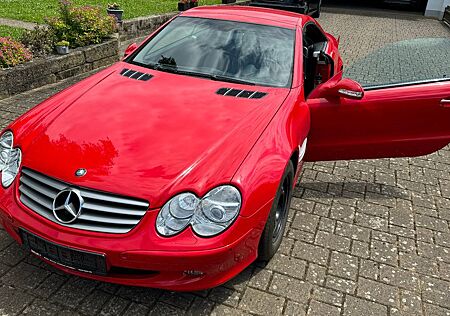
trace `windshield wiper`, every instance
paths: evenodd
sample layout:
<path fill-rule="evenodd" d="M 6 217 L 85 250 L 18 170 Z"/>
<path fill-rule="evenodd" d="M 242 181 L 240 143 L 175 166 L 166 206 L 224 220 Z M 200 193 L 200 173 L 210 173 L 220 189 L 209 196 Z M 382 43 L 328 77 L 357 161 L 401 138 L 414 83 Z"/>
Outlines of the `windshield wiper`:
<path fill-rule="evenodd" d="M 244 80 L 239 79 L 225 76 L 212 74 L 210 75 L 212 80 L 228 82 L 233 83 L 249 85 L 256 85 L 255 83 Z"/>
<path fill-rule="evenodd" d="M 255 83 L 244 80 L 239 79 L 225 76 L 216 74 L 211 74 L 192 71 L 182 70 L 175 66 L 158 63 L 151 63 L 146 65 L 146 67 L 156 70 L 164 71 L 178 74 L 198 77 L 205 78 L 217 81 L 221 81 L 240 84 L 251 85 L 255 85 Z"/>

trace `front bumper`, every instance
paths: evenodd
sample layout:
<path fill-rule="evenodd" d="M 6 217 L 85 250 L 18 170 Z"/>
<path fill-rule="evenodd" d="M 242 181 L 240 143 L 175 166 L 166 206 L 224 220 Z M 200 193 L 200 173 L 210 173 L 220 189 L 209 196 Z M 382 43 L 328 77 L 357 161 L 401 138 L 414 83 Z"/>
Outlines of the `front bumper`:
<path fill-rule="evenodd" d="M 129 285 L 151 287 L 181 291 L 194 291 L 218 286 L 235 276 L 256 259 L 258 243 L 271 203 L 267 204 L 250 217 L 239 217 L 233 225 L 221 235 L 211 238 L 199 238 L 189 229 L 174 237 L 165 238 L 156 234 L 155 223 L 158 210 L 150 210 L 135 228 L 127 234 L 110 234 L 89 232 L 65 227 L 45 219 L 27 208 L 18 201 L 12 187 L 0 194 L 0 221 L 4 228 L 18 243 L 23 244 L 18 229 L 23 229 L 50 242 L 69 248 L 101 254 L 106 257 L 107 274 L 103 275 L 92 274 L 68 268 L 42 258 L 41 259 L 63 271 L 83 277 L 108 282 Z M 187 271 L 202 272 L 201 276 Z"/>

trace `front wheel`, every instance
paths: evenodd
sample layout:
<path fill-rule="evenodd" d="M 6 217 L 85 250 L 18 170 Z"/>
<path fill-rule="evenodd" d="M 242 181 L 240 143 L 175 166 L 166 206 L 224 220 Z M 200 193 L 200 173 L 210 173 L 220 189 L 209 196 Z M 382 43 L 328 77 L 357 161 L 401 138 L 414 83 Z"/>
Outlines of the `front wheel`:
<path fill-rule="evenodd" d="M 294 171 L 294 167 L 292 161 L 289 161 L 282 178 L 273 203 L 271 210 L 259 243 L 258 260 L 265 262 L 269 261 L 277 251 L 281 243 L 286 226 L 293 191 Z"/>

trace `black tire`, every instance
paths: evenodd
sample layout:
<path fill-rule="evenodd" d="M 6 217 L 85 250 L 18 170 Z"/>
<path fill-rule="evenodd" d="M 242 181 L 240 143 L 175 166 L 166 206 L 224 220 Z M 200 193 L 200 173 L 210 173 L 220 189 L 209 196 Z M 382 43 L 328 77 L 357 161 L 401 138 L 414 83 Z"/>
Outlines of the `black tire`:
<path fill-rule="evenodd" d="M 281 243 L 286 226 L 293 191 L 294 169 L 292 161 L 289 161 L 281 180 L 269 215 L 259 243 L 258 256 L 258 260 L 264 262 L 268 262 L 274 255 L 277 251 Z"/>
<path fill-rule="evenodd" d="M 310 16 L 316 19 L 320 17 L 321 11 L 321 2 L 323 1 L 319 0 L 318 5 L 316 11 Z"/>

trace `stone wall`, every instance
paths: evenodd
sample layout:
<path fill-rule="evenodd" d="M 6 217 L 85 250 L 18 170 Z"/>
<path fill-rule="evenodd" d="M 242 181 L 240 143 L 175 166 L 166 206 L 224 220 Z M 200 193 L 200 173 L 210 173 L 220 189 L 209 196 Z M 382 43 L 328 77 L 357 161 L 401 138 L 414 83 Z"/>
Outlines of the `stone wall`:
<path fill-rule="evenodd" d="M 128 20 L 124 20 L 121 25 L 119 31 L 121 41 L 127 40 L 148 35 L 159 27 L 167 21 L 178 14 L 176 11 L 171 13 L 144 17 L 140 17 Z"/>
<path fill-rule="evenodd" d="M 119 57 L 119 43 L 117 37 L 102 43 L 81 48 L 74 49 L 67 55 L 52 55 L 45 58 L 39 58 L 35 59 L 30 62 L 11 68 L 0 70 L 0 99 L 1 99 L 48 84 L 53 83 L 95 69 L 109 65 L 117 61 Z"/>
<path fill-rule="evenodd" d="M 137 18 L 123 21 L 119 28 L 119 36 L 100 44 L 74 49 L 67 55 L 62 56 L 52 55 L 45 58 L 40 58 L 34 59 L 30 62 L 12 68 L 4 69 L 0 69 L 0 100 L 10 96 L 49 84 L 99 68 L 110 65 L 119 60 L 119 42 L 148 35 L 153 31 L 170 19 L 178 14 L 177 12 L 163 14 Z M 246 5 L 250 2 L 246 0 L 230 4 L 228 5 Z"/>

